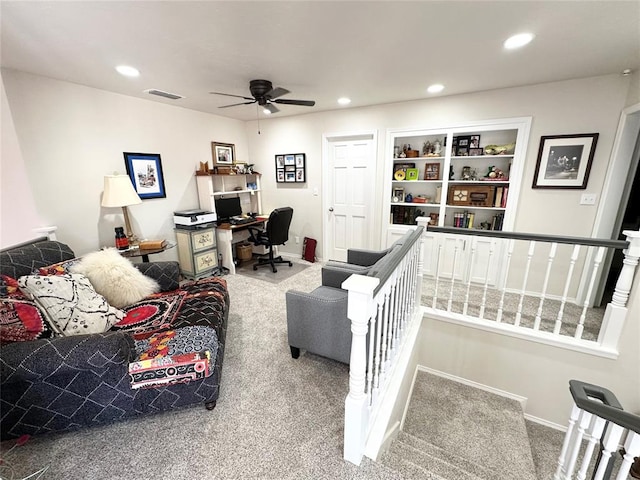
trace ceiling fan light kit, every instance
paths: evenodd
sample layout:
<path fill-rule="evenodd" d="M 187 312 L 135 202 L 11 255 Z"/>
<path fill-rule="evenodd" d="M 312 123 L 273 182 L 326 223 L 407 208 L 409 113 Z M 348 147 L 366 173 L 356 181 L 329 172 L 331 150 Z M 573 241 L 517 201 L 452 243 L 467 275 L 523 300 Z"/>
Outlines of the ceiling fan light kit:
<path fill-rule="evenodd" d="M 311 107 L 315 105 L 315 101 L 307 100 L 281 99 L 280 97 L 289 93 L 289 90 L 279 87 L 273 87 L 272 82 L 267 80 L 258 79 L 250 81 L 250 89 L 251 97 L 247 97 L 243 96 L 219 92 L 210 92 L 211 94 L 227 96 L 244 99 L 244 102 L 235 103 L 218 107 L 219 108 L 227 108 L 242 105 L 252 104 L 256 103 L 263 108 L 264 113 L 276 113 L 280 110 L 274 104 L 290 105 L 307 106 Z"/>

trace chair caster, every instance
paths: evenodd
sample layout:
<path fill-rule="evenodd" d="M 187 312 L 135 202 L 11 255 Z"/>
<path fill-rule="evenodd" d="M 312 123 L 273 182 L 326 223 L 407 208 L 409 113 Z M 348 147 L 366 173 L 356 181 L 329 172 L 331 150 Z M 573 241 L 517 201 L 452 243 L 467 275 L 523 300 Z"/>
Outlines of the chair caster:
<path fill-rule="evenodd" d="M 211 401 L 213 402 L 209 402 L 205 403 L 205 406 L 208 411 L 213 410 L 216 406 L 216 401 Z"/>
<path fill-rule="evenodd" d="M 292 267 L 293 265 L 293 263 L 291 262 L 289 262 L 289 266 Z"/>
<path fill-rule="evenodd" d="M 254 272 L 255 271 L 257 270 L 257 266 L 255 264 L 253 267 Z"/>
<path fill-rule="evenodd" d="M 273 273 L 277 273 L 277 269 L 275 267 L 271 270 L 273 270 Z"/>

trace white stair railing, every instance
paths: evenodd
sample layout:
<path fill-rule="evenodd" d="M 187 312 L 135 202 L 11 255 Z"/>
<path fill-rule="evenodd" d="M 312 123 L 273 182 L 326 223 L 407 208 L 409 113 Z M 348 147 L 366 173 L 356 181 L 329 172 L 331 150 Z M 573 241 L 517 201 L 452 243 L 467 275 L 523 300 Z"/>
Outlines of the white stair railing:
<path fill-rule="evenodd" d="M 640 231 L 624 231 L 627 241 L 504 232 L 428 226 L 427 233 L 463 239 L 471 237 L 471 242 L 455 241 L 448 255 L 453 264 L 446 276 L 441 270 L 451 264 L 445 261 L 444 242 L 436 242 L 434 278 L 429 278 L 429 288 L 422 301 L 426 313 L 438 319 L 460 323 L 544 343 L 612 358 L 617 357 L 617 347 L 627 314 L 627 302 L 640 256 Z M 617 280 L 612 300 L 600 314 L 600 318 L 587 322 L 588 314 L 596 312 L 590 305 L 604 259 L 607 253 L 614 250 L 623 250 L 624 260 L 621 272 Z M 489 275 L 496 256 L 495 264 L 503 263 L 504 279 L 496 281 L 489 289 Z M 476 266 L 479 237 L 487 244 L 484 271 Z M 575 299 L 575 290 L 586 271 L 584 301 Z M 562 257 L 559 252 L 561 245 L 569 245 L 570 255 Z M 457 277 L 457 272 L 466 272 L 466 278 Z M 471 247 L 466 254 L 463 250 L 468 243 Z M 475 305 L 471 292 L 475 290 Z M 530 305 L 525 313 L 525 304 Z"/>
<path fill-rule="evenodd" d="M 624 411 L 614 394 L 607 389 L 575 380 L 570 380 L 570 391 L 574 400 L 568 427 L 560 454 L 554 480 L 585 480 L 590 472 L 592 480 L 609 480 L 617 468 L 616 480 L 627 479 L 635 458 L 640 456 L 640 417 Z M 621 463 L 616 465 L 617 452 L 623 444 Z M 597 450 L 598 456 L 594 460 L 594 454 Z"/>
<path fill-rule="evenodd" d="M 400 354 L 406 342 L 408 330 L 418 324 L 422 316 L 419 304 L 421 285 L 422 257 L 422 227 L 418 227 L 407 241 L 398 249 L 387 255 L 393 255 L 388 263 L 377 276 L 352 275 L 342 284 L 342 288 L 348 291 L 347 315 L 351 322 L 352 342 L 350 358 L 349 391 L 345 401 L 344 458 L 353 463 L 359 465 L 364 454 L 367 438 L 373 428 L 385 396 L 392 399 L 398 394 L 389 387 L 393 377 L 405 375 L 398 367 Z"/>

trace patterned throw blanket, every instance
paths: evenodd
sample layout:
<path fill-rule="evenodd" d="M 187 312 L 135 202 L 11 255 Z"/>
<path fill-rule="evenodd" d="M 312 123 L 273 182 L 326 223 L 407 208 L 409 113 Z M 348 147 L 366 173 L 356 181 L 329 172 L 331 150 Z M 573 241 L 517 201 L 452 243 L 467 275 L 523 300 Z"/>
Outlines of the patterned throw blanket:
<path fill-rule="evenodd" d="M 178 329 L 166 331 L 154 334 L 148 338 L 136 341 L 137 360 L 129 364 L 129 374 L 132 388 L 155 388 L 169 384 L 182 383 L 200 379 L 210 376 L 216 358 L 218 347 L 218 341 L 216 333 L 213 328 L 202 326 L 189 326 Z"/>

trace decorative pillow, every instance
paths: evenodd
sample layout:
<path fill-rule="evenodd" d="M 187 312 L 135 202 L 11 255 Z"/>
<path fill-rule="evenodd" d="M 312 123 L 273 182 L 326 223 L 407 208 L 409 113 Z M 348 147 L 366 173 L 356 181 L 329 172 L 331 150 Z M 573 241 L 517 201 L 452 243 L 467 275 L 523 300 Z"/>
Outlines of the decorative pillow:
<path fill-rule="evenodd" d="M 23 300 L 11 299 L 7 298 L 0 300 L 0 344 L 15 342 L 34 340 L 41 337 L 46 337 L 50 336 L 50 331 L 47 327 L 42 314 L 34 302 Z"/>
<path fill-rule="evenodd" d="M 90 253 L 85 256 L 77 263 L 70 268 L 71 272 L 85 275 L 99 294 L 103 295 L 112 306 L 119 308 L 125 307 L 133 304 L 154 293 L 159 291 L 159 286 L 156 281 L 137 270 L 129 260 L 121 256 L 115 248 L 109 248 L 104 250 Z"/>
<path fill-rule="evenodd" d="M 70 260 L 66 260 L 55 264 L 44 267 L 41 267 L 32 273 L 42 275 L 60 275 L 72 273 L 70 270 L 70 268 L 81 260 L 79 258 L 75 258 Z"/>
<path fill-rule="evenodd" d="M 115 330 L 121 330 L 129 332 L 133 335 L 135 339 L 141 339 L 146 338 L 156 332 L 170 328 L 176 315 L 179 311 L 187 292 L 183 291 L 175 291 L 168 293 L 163 293 L 155 294 L 148 298 L 128 307 L 124 308 L 125 317 L 112 328 Z"/>
<path fill-rule="evenodd" d="M 7 297 L 16 298 L 24 298 L 24 295 L 20 292 L 17 280 L 16 279 L 6 275 L 0 275 L 0 296 Z"/>
<path fill-rule="evenodd" d="M 105 332 L 124 317 L 124 313 L 108 304 L 104 297 L 96 292 L 87 278 L 79 274 L 51 276 L 32 275 L 20 277 L 18 281 L 21 291 L 30 297 L 44 310 L 46 320 L 54 331 L 59 334 L 65 336 Z"/>

